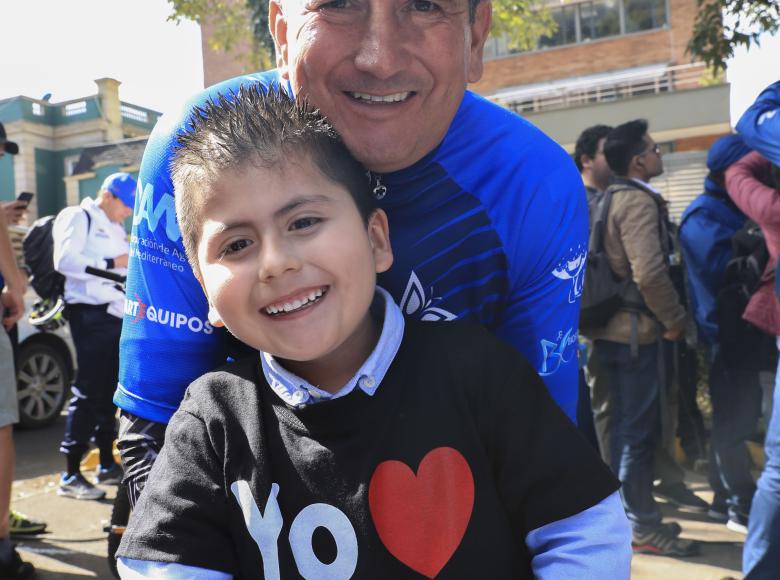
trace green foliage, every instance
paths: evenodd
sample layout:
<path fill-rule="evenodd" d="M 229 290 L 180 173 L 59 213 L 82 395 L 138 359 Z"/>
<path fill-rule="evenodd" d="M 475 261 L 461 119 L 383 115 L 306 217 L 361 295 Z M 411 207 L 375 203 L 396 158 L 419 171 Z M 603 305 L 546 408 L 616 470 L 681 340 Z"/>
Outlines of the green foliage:
<path fill-rule="evenodd" d="M 273 61 L 273 43 L 268 27 L 268 0 L 172 0 L 168 0 L 174 10 L 168 19 L 178 23 L 185 18 L 201 24 L 207 21 L 215 24 L 214 33 L 208 42 L 213 50 L 230 53 L 243 44 L 253 47 L 250 55 L 241 55 L 243 62 L 255 70 L 268 69 Z M 510 49 L 526 50 L 533 48 L 540 35 L 553 33 L 557 27 L 548 10 L 542 8 L 543 0 L 493 0 L 493 20 L 492 35 L 506 35 Z"/>
<path fill-rule="evenodd" d="M 774 33 L 780 30 L 780 2 L 776 0 L 697 0 L 698 12 L 691 39 L 688 45 L 688 52 L 694 57 L 702 60 L 716 71 L 725 69 L 726 60 L 733 56 L 735 49 L 740 46 L 748 47 L 759 44 L 759 36 L 764 33 Z"/>
<path fill-rule="evenodd" d="M 539 37 L 546 34 L 555 33 L 557 26 L 549 11 L 543 7 L 543 2 L 536 0 L 493 0 L 493 22 L 491 35 L 496 37 L 504 35 L 508 40 L 509 49 L 529 50 L 534 48 Z"/>

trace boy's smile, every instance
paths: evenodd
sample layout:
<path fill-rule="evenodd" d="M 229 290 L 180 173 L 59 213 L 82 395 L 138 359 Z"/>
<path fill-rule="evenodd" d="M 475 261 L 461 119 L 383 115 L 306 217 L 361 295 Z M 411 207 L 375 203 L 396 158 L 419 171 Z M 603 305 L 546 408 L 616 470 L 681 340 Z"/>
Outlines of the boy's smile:
<path fill-rule="evenodd" d="M 374 293 L 376 273 L 387 270 L 392 262 L 385 214 L 380 211 L 372 213 L 367 227 L 347 189 L 325 177 L 310 161 L 289 160 L 270 169 L 249 164 L 237 171 L 225 171 L 209 186 L 197 256 L 203 285 L 210 302 L 209 321 L 218 326 L 223 325 L 246 344 L 282 359 L 290 371 L 323 388 L 340 388 L 357 370 L 373 349 L 378 332 L 368 312 Z"/>

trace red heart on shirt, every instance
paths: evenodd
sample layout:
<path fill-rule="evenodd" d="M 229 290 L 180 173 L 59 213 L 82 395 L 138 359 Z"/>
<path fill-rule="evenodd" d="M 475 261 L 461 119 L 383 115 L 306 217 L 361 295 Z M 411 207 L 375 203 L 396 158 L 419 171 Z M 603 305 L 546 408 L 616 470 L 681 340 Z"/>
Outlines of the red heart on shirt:
<path fill-rule="evenodd" d="M 378 535 L 386 547 L 396 558 L 415 571 L 429 578 L 434 578 L 450 559 L 462 540 L 472 513 L 474 498 L 474 482 L 470 467 L 461 453 L 451 447 L 440 447 L 428 452 L 421 461 L 416 475 L 405 463 L 393 460 L 382 462 L 376 469 L 369 484 L 369 507 Z"/>

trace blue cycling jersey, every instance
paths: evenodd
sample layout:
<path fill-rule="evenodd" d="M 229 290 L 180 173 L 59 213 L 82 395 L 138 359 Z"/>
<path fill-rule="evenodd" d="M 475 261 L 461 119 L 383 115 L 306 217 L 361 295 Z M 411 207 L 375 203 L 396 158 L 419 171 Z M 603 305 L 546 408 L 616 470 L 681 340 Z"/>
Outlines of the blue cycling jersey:
<path fill-rule="evenodd" d="M 388 214 L 395 262 L 389 271 L 379 276 L 379 284 L 390 292 L 406 316 L 423 320 L 469 319 L 483 324 L 520 350 L 542 375 L 555 400 L 571 418 L 575 417 L 577 390 L 577 321 L 587 247 L 587 206 L 583 185 L 570 157 L 547 136 L 517 115 L 467 91 L 445 138 L 437 148 L 409 168 L 393 173 L 372 175 L 376 185 L 385 186 L 386 194 L 378 203 Z M 218 94 L 228 95 L 242 84 L 257 83 L 290 91 L 274 71 L 235 78 L 206 90 L 185 105 L 178 115 L 163 115 L 150 138 L 141 165 L 131 242 L 119 382 L 113 401 L 122 409 L 149 420 L 166 423 L 180 403 L 188 383 L 226 360 L 229 335 L 207 323 L 207 301 L 187 262 L 176 220 L 169 162 L 178 134 L 186 129 L 191 109 Z"/>

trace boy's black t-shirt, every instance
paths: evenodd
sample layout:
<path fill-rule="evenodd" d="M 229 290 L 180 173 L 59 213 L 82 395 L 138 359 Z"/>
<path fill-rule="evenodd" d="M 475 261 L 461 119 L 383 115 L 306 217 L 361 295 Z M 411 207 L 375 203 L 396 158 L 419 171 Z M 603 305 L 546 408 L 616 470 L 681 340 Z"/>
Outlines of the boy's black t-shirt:
<path fill-rule="evenodd" d="M 403 343 L 381 385 L 372 397 L 357 389 L 342 398 L 297 409 L 286 406 L 267 384 L 256 358 L 229 365 L 194 382 L 168 427 L 165 443 L 123 540 L 119 555 L 133 559 L 174 562 L 232 573 L 238 578 L 531 578 L 530 556 L 523 540 L 530 531 L 590 508 L 618 489 L 618 482 L 550 397 L 534 369 L 516 351 L 481 328 L 459 323 L 407 323 Z"/>

